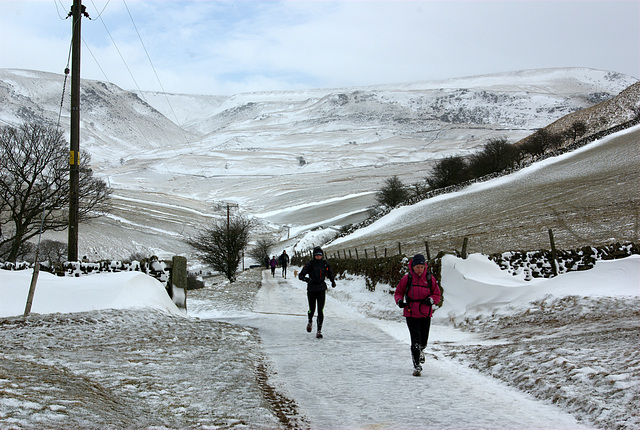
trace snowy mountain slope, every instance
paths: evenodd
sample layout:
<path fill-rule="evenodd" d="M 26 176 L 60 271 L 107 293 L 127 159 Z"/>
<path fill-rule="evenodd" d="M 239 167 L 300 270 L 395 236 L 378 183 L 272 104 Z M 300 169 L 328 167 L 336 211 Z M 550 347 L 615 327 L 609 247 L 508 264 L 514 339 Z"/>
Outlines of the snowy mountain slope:
<path fill-rule="evenodd" d="M 495 253 L 510 250 L 549 249 L 548 229 L 553 228 L 556 246 L 566 250 L 589 245 L 601 245 L 614 242 L 637 241 L 640 237 L 638 218 L 640 211 L 640 196 L 637 191 L 640 180 L 640 126 L 635 126 L 569 153 L 540 162 L 513 174 L 470 186 L 458 192 L 438 196 L 413 205 L 399 208 L 374 223 L 332 243 L 326 248 L 330 252 L 351 248 L 381 248 L 397 249 L 397 243 L 402 242 L 405 252 L 424 252 L 424 241 L 429 241 L 431 252 L 461 250 L 464 237 L 470 238 L 469 252 Z"/>
<path fill-rule="evenodd" d="M 138 96 L 148 103 L 177 125 L 187 129 L 197 126 L 203 119 L 209 116 L 211 112 L 219 108 L 229 97 L 225 96 L 195 95 L 166 93 L 144 91 L 137 92 Z M 196 124 L 191 127 L 190 124 Z"/>
<path fill-rule="evenodd" d="M 156 148 L 169 146 L 174 142 L 191 138 L 191 134 L 181 129 L 159 112 L 141 99 L 133 92 L 123 90 L 113 84 L 87 80 L 81 80 L 81 141 L 80 148 L 90 153 L 92 157 L 92 167 L 99 174 L 103 167 L 124 164 L 129 159 L 141 157 L 145 159 L 144 153 L 153 153 Z M 20 124 L 27 121 L 41 121 L 56 125 L 60 114 L 60 125 L 65 130 L 69 130 L 70 114 L 70 78 L 64 85 L 64 76 L 49 73 L 23 70 L 1 69 L 0 74 L 0 119 L 11 124 Z M 62 111 L 60 108 L 64 87 L 65 95 Z"/>
<path fill-rule="evenodd" d="M 469 153 L 490 138 L 505 136 L 513 142 L 565 115 L 614 96 L 637 80 L 633 77 L 589 69 L 547 69 L 401 85 L 239 94 L 229 97 L 143 93 L 138 96 L 113 85 L 83 80 L 81 148 L 91 152 L 94 171 L 114 189 L 114 212 L 110 218 L 99 219 L 80 227 L 81 254 L 114 257 L 147 248 L 174 254 L 186 250 L 180 239 L 213 216 L 225 216 L 224 202 L 239 203 L 241 212 L 275 224 L 265 230 L 285 235 L 280 225 L 287 224 L 297 231 L 329 224 L 344 225 L 362 220 L 384 179 L 396 174 L 407 184 L 426 177 L 435 159 L 458 153 Z M 32 118 L 57 122 L 63 77 L 48 73 L 0 69 L 0 120 L 14 124 Z M 62 124 L 68 124 L 68 90 Z M 191 207 L 205 214 L 194 217 Z"/>
<path fill-rule="evenodd" d="M 640 113 L 640 81 L 633 84 L 624 90 L 617 96 L 613 98 L 563 117 L 546 127 L 549 132 L 556 133 L 566 130 L 575 122 L 583 122 L 587 127 L 585 135 L 597 132 L 604 128 L 602 124 L 619 124 L 631 120 Z"/>
<path fill-rule="evenodd" d="M 248 162 L 246 154 L 258 155 L 268 163 L 276 159 L 281 162 L 270 166 L 277 173 L 367 166 L 374 159 L 379 163 L 394 162 L 394 149 L 415 149 L 410 155 L 424 161 L 433 157 L 435 152 L 428 147 L 433 141 L 443 142 L 455 150 L 467 151 L 481 144 L 491 135 L 508 133 L 514 139 L 522 137 L 560 117 L 614 96 L 634 82 L 634 78 L 614 73 L 587 69 L 549 69 L 412 84 L 396 87 L 388 86 L 242 94 L 226 97 L 140 93 L 141 97 L 110 84 L 86 80 L 82 82 L 82 121 L 81 147 L 92 153 L 96 172 L 125 163 L 130 172 L 157 163 L 159 159 L 171 161 L 174 174 L 259 174 L 265 164 Z M 13 123 L 30 119 L 46 119 L 55 123 L 59 111 L 63 77 L 55 74 L 5 69 L 0 71 L 0 97 L 4 100 L 0 118 Z M 68 97 L 64 106 L 62 124 L 68 123 Z"/>

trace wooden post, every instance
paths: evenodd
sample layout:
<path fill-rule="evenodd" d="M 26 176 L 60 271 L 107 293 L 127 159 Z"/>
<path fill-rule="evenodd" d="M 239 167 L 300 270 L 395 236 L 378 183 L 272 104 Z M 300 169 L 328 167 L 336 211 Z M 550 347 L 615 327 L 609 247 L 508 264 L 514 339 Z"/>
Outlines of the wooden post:
<path fill-rule="evenodd" d="M 35 263 L 31 281 L 24 313 L 23 316 L 25 319 L 31 311 L 36 286 L 39 273 L 40 265 L 36 258 L 36 263 Z"/>
<path fill-rule="evenodd" d="M 558 269 L 557 254 L 554 238 L 553 234 L 552 229 L 549 229 L 549 236 L 551 248 L 551 256 L 553 272 L 554 276 L 557 276 L 559 271 Z"/>
<path fill-rule="evenodd" d="M 402 255 L 401 243 L 399 241 L 398 243 L 398 247 L 399 255 Z"/>
<path fill-rule="evenodd" d="M 187 309 L 186 303 L 187 295 L 187 261 L 185 257 L 179 256 L 174 256 L 172 259 L 171 282 L 172 299 L 177 306 L 185 310 Z"/>
<path fill-rule="evenodd" d="M 387 257 L 387 249 L 385 246 L 385 250 L 384 255 L 386 259 Z"/>
<path fill-rule="evenodd" d="M 355 248 L 356 261 L 357 260 L 359 259 L 357 248 Z"/>
<path fill-rule="evenodd" d="M 350 248 L 349 251 L 349 259 L 352 259 L 352 256 Z"/>
<path fill-rule="evenodd" d="M 376 258 L 378 258 L 377 255 L 377 251 L 375 245 L 374 247 L 374 258 L 378 259 Z"/>
<path fill-rule="evenodd" d="M 462 253 L 462 258 L 465 259 L 467 258 L 467 251 L 468 239 L 466 236 L 463 240 Z"/>
<path fill-rule="evenodd" d="M 366 248 L 364 249 L 365 259 L 368 259 L 367 251 Z"/>
<path fill-rule="evenodd" d="M 427 241 L 425 241 L 425 247 L 427 259 L 429 261 L 431 260 L 430 253 L 430 251 L 429 246 Z"/>

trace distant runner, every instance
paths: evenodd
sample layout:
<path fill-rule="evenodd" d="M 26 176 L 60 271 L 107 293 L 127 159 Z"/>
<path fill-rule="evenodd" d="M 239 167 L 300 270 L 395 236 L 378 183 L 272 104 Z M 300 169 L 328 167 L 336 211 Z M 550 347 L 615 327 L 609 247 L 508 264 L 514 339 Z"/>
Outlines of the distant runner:
<path fill-rule="evenodd" d="M 282 268 L 282 275 L 286 280 L 286 277 L 287 267 L 290 260 L 288 255 L 284 249 L 283 252 L 279 257 L 279 262 Z"/>
<path fill-rule="evenodd" d="M 277 265 L 277 262 L 275 254 L 270 261 L 270 265 L 271 271 L 272 276 L 275 277 L 275 273 Z"/>

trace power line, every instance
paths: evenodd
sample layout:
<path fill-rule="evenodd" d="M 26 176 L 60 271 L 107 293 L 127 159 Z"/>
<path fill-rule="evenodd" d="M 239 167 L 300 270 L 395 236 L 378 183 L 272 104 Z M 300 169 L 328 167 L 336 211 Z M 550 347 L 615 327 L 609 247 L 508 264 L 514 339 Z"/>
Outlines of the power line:
<path fill-rule="evenodd" d="M 152 69 L 154 73 L 166 100 L 169 107 L 175 119 L 176 123 L 181 131 L 186 144 L 188 145 L 191 153 L 194 157 L 194 161 L 197 166 L 202 169 L 202 167 L 199 163 L 191 145 L 191 144 L 184 133 L 177 115 L 174 110 L 167 93 L 160 79 L 156 69 L 147 50 L 140 33 L 136 25 L 132 15 L 125 0 L 122 0 L 128 13 L 135 30 Z M 208 177 L 206 181 L 209 181 Z M 181 162 L 183 162 L 180 157 Z M 185 168 L 187 167 L 185 164 Z"/>
<path fill-rule="evenodd" d="M 143 41 L 140 33 L 130 10 L 125 0 L 123 2 L 148 60 L 162 91 L 166 101 L 185 142 L 189 148 L 189 152 L 193 157 L 194 164 L 202 170 L 205 170 L 199 162 L 194 150 L 181 125 L 173 106 L 154 66 L 149 53 Z M 111 1 L 109 0 L 99 13 L 95 19 L 100 20 L 112 43 L 119 55 L 142 99 L 147 103 L 148 102 L 134 75 L 102 17 L 102 15 Z M 89 51 L 92 57 L 105 78 L 106 81 L 111 83 L 98 59 L 91 49 L 87 41 L 83 40 L 84 45 Z M 157 157 L 160 158 L 156 150 L 149 140 L 148 136 L 139 129 L 137 131 L 149 144 L 152 153 L 156 154 Z M 172 150 L 181 164 L 188 172 L 189 168 L 185 163 L 184 158 L 173 147 Z M 164 168 L 175 179 L 178 175 L 165 165 Z M 201 176 L 213 187 L 211 180 L 206 174 Z M 96 4 L 92 1 L 93 8 L 97 10 Z M 59 116 L 60 121 L 63 101 L 61 101 L 61 110 Z M 170 139 L 165 135 L 166 141 L 170 143 Z M 135 124 L 129 124 L 136 130 Z M 164 130 L 160 127 L 160 131 L 164 134 Z M 56 7 L 58 10 L 58 4 L 56 1 Z M 63 99 L 64 97 L 64 88 L 63 90 Z M 72 54 L 70 50 L 69 56 Z"/>
<path fill-rule="evenodd" d="M 100 17 L 109 4 L 111 0 L 108 0 L 103 9 L 99 13 L 97 17 L 95 18 L 100 18 Z M 92 3 L 94 6 L 95 9 L 95 5 L 92 0 Z"/>
<path fill-rule="evenodd" d="M 84 39 L 83 40 L 84 46 L 86 47 L 89 52 L 96 63 L 96 64 L 102 73 L 104 77 L 107 82 L 111 82 L 107 76 L 105 72 L 98 61 L 90 47 Z"/>
<path fill-rule="evenodd" d="M 103 25 L 113 45 L 118 53 L 131 77 L 137 89 L 140 90 L 139 86 L 129 67 L 113 37 L 107 27 L 106 24 L 102 18 L 100 18 L 100 21 Z"/>
<path fill-rule="evenodd" d="M 65 9 L 63 4 L 62 6 L 61 0 L 54 0 L 54 3 L 56 7 L 56 10 L 60 19 L 63 20 L 65 20 L 69 17 L 64 17 L 66 16 L 65 13 L 61 14 L 60 15 L 60 10 L 58 7 L 58 3 L 60 3 L 60 6 L 64 12 Z"/>

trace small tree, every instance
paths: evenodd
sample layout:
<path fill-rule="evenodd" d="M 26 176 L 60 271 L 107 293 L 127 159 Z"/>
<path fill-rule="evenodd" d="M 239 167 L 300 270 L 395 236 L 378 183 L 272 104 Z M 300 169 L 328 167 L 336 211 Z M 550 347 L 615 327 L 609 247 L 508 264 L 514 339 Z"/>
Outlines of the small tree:
<path fill-rule="evenodd" d="M 46 239 L 42 241 L 40 245 L 39 256 L 39 261 L 45 261 L 48 263 L 49 267 L 53 267 L 62 263 L 66 261 L 67 251 L 67 244 L 59 241 L 51 240 Z"/>
<path fill-rule="evenodd" d="M 447 187 L 447 186 L 459 184 L 469 179 L 470 175 L 469 174 L 468 167 L 464 158 L 459 155 L 454 156 L 449 156 L 437 162 L 432 171 L 431 176 L 427 178 L 427 182 L 431 188 L 435 189 Z"/>
<path fill-rule="evenodd" d="M 395 207 L 409 198 L 409 192 L 406 187 L 398 177 L 399 176 L 394 176 L 385 180 L 385 185 L 376 193 L 376 199 L 379 204 L 388 206 L 389 207 Z"/>
<path fill-rule="evenodd" d="M 274 240 L 269 238 L 262 238 L 257 240 L 256 244 L 249 250 L 248 256 L 256 261 L 261 264 L 264 264 L 265 258 L 269 258 L 271 250 L 275 244 Z"/>
<path fill-rule="evenodd" d="M 584 121 L 582 121 L 578 120 L 578 121 L 573 122 L 568 131 L 569 137 L 575 142 L 578 138 L 583 136 L 586 132 L 587 131 L 587 127 Z"/>
<path fill-rule="evenodd" d="M 551 133 L 545 129 L 540 129 L 530 136 L 528 140 L 522 145 L 522 149 L 533 156 L 543 155 L 549 150 L 557 148 L 562 142 L 562 137 L 558 134 Z"/>
<path fill-rule="evenodd" d="M 519 160 L 519 150 L 508 142 L 506 138 L 495 138 L 488 141 L 483 147 L 481 151 L 471 156 L 468 167 L 470 173 L 473 177 L 478 178 L 491 173 L 500 172 L 508 168 L 515 166 Z"/>
<path fill-rule="evenodd" d="M 235 282 L 241 258 L 241 252 L 247 247 L 253 223 L 245 218 L 238 217 L 233 219 L 221 221 L 213 224 L 194 237 L 188 239 L 187 243 L 196 249 L 198 258 L 199 258 L 215 270 L 224 274 L 230 282 Z"/>

